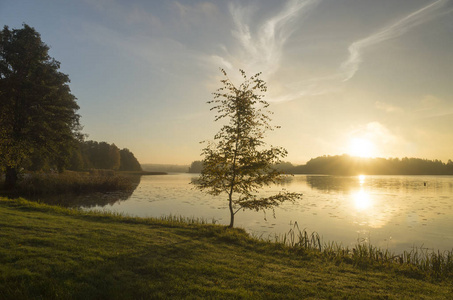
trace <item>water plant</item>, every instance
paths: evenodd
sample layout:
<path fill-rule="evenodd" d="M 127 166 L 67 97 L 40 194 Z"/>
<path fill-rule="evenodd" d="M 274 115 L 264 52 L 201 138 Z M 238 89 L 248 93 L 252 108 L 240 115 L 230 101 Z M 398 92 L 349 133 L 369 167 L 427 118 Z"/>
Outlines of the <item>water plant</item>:
<path fill-rule="evenodd" d="M 374 246 L 366 242 L 359 242 L 351 248 L 335 242 L 323 242 L 318 233 L 314 232 L 310 234 L 304 229 L 300 229 L 296 221 L 288 232 L 282 235 L 277 235 L 273 238 L 275 243 L 287 246 L 294 250 L 305 252 L 310 251 L 323 258 L 339 263 L 347 263 L 365 269 L 376 266 L 395 268 L 400 267 L 399 270 L 411 276 L 420 277 L 427 277 L 437 279 L 453 278 L 453 249 L 450 251 L 442 251 L 420 247 L 414 247 L 409 251 L 404 251 L 399 254 L 395 254 L 394 252 Z"/>
<path fill-rule="evenodd" d="M 94 192 L 104 192 L 120 190 L 129 190 L 134 188 L 134 184 L 132 178 L 129 176 L 123 176 L 107 172 L 94 172 L 90 173 L 78 172 L 65 172 L 60 174 L 48 173 L 38 173 L 26 174 L 22 180 L 18 182 L 15 191 L 16 194 L 23 196 L 31 196 L 57 194 L 72 193 L 76 194 Z"/>

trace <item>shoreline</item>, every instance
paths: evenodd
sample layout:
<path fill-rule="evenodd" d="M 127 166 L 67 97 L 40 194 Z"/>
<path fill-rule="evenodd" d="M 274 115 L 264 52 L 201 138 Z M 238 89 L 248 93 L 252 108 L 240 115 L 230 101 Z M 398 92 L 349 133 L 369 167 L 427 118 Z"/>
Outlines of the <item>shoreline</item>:
<path fill-rule="evenodd" d="M 117 214 L 101 212 L 90 212 L 35 203 L 24 199 L 12 200 L 0 198 L 0 225 L 2 229 L 0 268 L 4 278 L 0 283 L 0 296 L 7 298 L 144 298 L 148 297 L 169 298 L 197 297 L 202 298 L 348 298 L 450 298 L 453 294 L 451 287 L 453 280 L 453 252 L 450 253 L 450 271 L 438 278 L 434 269 L 426 269 L 408 262 L 400 264 L 393 258 L 382 259 L 385 254 L 370 248 L 355 248 L 345 255 L 333 248 L 322 251 L 295 243 L 292 247 L 286 243 L 260 240 L 252 237 L 240 228 L 228 229 L 223 226 L 209 224 L 204 220 L 179 217 L 147 218 L 134 218 Z"/>

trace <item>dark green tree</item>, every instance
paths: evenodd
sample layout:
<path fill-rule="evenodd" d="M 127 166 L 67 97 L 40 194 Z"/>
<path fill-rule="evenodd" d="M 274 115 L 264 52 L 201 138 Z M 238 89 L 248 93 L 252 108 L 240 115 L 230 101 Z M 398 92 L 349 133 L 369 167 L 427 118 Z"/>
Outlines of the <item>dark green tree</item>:
<path fill-rule="evenodd" d="M 87 141 L 81 143 L 81 148 L 82 156 L 84 159 L 86 168 L 106 169 L 117 170 L 120 168 L 120 151 L 115 144 L 109 144 L 105 142 Z"/>
<path fill-rule="evenodd" d="M 69 158 L 69 154 L 80 131 L 79 116 L 76 112 L 79 108 L 76 102 L 76 98 L 71 94 L 68 84 L 70 81 L 68 75 L 59 72 L 60 63 L 48 55 L 49 47 L 42 41 L 39 33 L 33 28 L 24 23 L 23 28 L 10 30 L 6 25 L 0 34 L 0 164 L 6 175 L 5 180 L 5 188 L 13 188 L 18 178 L 18 171 L 32 153 L 39 152 L 42 159 L 52 161 L 59 169 L 63 169 Z"/>
<path fill-rule="evenodd" d="M 120 150 L 113 142 L 110 146 L 109 144 L 108 155 L 108 164 L 106 165 L 107 169 L 118 170 L 120 167 L 120 161 L 121 157 L 120 154 Z"/>
<path fill-rule="evenodd" d="M 125 148 L 120 150 L 120 157 L 121 157 L 119 170 L 124 171 L 142 171 L 141 165 L 140 164 L 134 155 L 129 149 Z"/>
<path fill-rule="evenodd" d="M 69 162 L 68 170 L 80 171 L 85 169 L 85 160 L 82 153 L 82 143 L 84 142 L 79 142 L 77 146 L 72 150 Z"/>
<path fill-rule="evenodd" d="M 214 137 L 214 142 L 209 142 L 202 152 L 203 158 L 203 167 L 200 177 L 194 183 L 197 188 L 212 195 L 226 194 L 230 213 L 230 222 L 229 227 L 233 227 L 235 214 L 241 210 L 246 209 L 257 210 L 272 209 L 287 200 L 293 201 L 302 195 L 297 193 L 282 192 L 269 197 L 258 197 L 259 190 L 264 186 L 279 182 L 283 175 L 272 166 L 281 162 L 281 158 L 287 156 L 287 151 L 279 147 L 273 147 L 267 148 L 263 140 L 266 131 L 275 128 L 269 125 L 270 118 L 268 108 L 269 104 L 263 99 L 266 88 L 265 82 L 259 78 L 260 73 L 248 78 L 242 70 L 240 71 L 244 80 L 238 88 L 228 79 L 226 72 L 222 69 L 225 79 L 221 80 L 223 86 L 214 93 L 214 99 L 207 103 L 215 105 L 210 109 L 217 112 L 215 121 L 226 119 L 227 122 Z"/>
<path fill-rule="evenodd" d="M 125 171 L 142 171 L 141 165 L 130 150 L 126 149 L 119 150 L 115 144 L 109 144 L 105 142 L 90 141 L 80 141 L 77 146 L 72 151 L 70 157 L 70 161 L 68 169 L 77 171 L 91 169 L 107 169 Z"/>

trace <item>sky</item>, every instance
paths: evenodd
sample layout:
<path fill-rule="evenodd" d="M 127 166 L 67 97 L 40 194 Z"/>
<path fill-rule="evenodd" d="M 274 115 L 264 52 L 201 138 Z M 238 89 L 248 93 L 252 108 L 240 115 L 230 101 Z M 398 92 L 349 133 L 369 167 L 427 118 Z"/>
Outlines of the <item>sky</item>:
<path fill-rule="evenodd" d="M 212 139 L 222 124 L 214 122 L 215 114 L 207 103 L 221 84 L 222 75 L 218 68 L 224 68 L 235 85 L 240 85 L 240 68 L 250 76 L 261 71 L 268 88 L 265 98 L 270 104 L 273 124 L 282 127 L 267 134 L 265 141 L 270 145 L 285 147 L 289 154 L 284 160 L 300 165 L 317 156 L 349 154 L 358 156 L 439 159 L 446 162 L 453 157 L 453 0 L 281 0 L 230 1 L 98 0 L 61 1 L 57 0 L 0 0 L 0 24 L 19 29 L 25 23 L 35 28 L 50 48 L 50 55 L 61 63 L 61 71 L 71 78 L 70 87 L 80 107 L 81 122 L 88 139 L 107 142 L 132 151 L 141 163 L 188 164 L 201 158 L 202 141 Z"/>

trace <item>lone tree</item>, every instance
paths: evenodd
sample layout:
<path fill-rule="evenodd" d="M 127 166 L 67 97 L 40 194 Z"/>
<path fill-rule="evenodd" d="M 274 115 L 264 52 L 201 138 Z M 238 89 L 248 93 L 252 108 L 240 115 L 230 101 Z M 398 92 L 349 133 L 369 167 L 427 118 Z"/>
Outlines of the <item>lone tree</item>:
<path fill-rule="evenodd" d="M 24 166 L 34 152 L 38 154 L 41 159 L 51 161 L 57 168 L 62 169 L 69 158 L 71 148 L 80 131 L 79 116 L 76 112 L 79 108 L 76 102 L 76 98 L 70 92 L 68 75 L 59 72 L 60 63 L 48 55 L 49 47 L 41 41 L 40 34 L 33 28 L 24 23 L 23 28 L 10 30 L 6 25 L 0 33 L 0 167 L 5 173 L 5 188 L 13 188 L 18 178 L 18 170 Z"/>
<path fill-rule="evenodd" d="M 194 183 L 197 188 L 211 195 L 227 194 L 230 216 L 230 222 L 229 227 L 234 227 L 234 216 L 241 210 L 249 209 L 257 211 L 272 208 L 287 200 L 294 201 L 302 195 L 297 193 L 282 192 L 269 197 L 258 197 L 259 190 L 264 186 L 279 182 L 283 177 L 282 173 L 272 167 L 277 164 L 287 155 L 287 151 L 280 147 L 274 147 L 266 148 L 263 140 L 265 132 L 276 128 L 269 125 L 271 112 L 267 110 L 269 105 L 263 98 L 263 94 L 267 89 L 264 81 L 259 79 L 260 73 L 248 78 L 244 71 L 240 70 L 244 81 L 239 87 L 235 86 L 228 77 L 224 69 L 220 69 L 226 79 L 221 80 L 223 86 L 214 93 L 214 100 L 207 102 L 214 105 L 211 109 L 217 112 L 215 122 L 224 119 L 229 120 L 214 137 L 214 142 L 209 142 L 202 151 L 203 157 L 203 167 L 200 177 Z"/>

